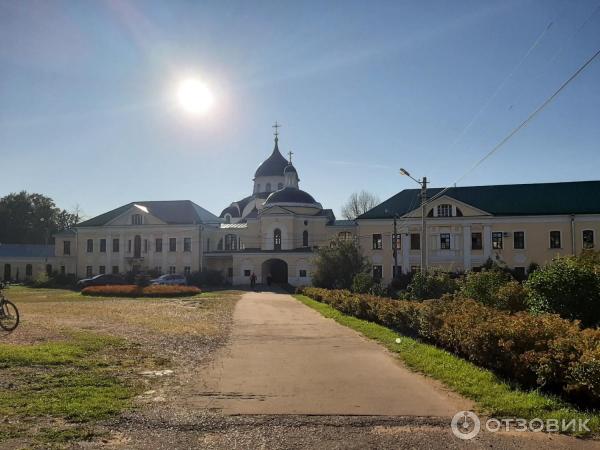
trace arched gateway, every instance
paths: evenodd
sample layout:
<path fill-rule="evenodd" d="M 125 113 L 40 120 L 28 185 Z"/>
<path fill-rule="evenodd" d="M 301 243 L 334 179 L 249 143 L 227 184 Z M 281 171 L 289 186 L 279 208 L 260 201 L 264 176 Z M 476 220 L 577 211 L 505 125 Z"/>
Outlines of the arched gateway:
<path fill-rule="evenodd" d="M 262 263 L 262 279 L 263 283 L 267 283 L 267 278 L 270 273 L 273 283 L 288 283 L 288 267 L 287 263 L 283 260 L 279 259 L 270 259 Z"/>

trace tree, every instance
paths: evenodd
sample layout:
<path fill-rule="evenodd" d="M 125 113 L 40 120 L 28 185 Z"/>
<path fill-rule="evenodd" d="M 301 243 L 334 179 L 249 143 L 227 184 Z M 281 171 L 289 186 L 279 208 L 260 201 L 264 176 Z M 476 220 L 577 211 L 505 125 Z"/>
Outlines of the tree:
<path fill-rule="evenodd" d="M 359 193 L 356 192 L 351 195 L 346 203 L 342 207 L 342 216 L 349 220 L 353 220 L 362 214 L 368 211 L 381 202 L 376 195 L 363 190 Z"/>
<path fill-rule="evenodd" d="M 337 240 L 332 242 L 331 247 L 321 247 L 315 259 L 315 271 L 313 274 L 313 284 L 318 287 L 333 289 L 350 289 L 354 278 L 357 274 L 365 272 L 368 268 L 367 261 L 357 244 L 353 241 Z"/>
<path fill-rule="evenodd" d="M 51 243 L 53 234 L 73 226 L 79 220 L 76 215 L 57 207 L 52 199 L 41 194 L 22 192 L 12 193 L 0 199 L 0 242 L 18 244 L 44 244 Z"/>

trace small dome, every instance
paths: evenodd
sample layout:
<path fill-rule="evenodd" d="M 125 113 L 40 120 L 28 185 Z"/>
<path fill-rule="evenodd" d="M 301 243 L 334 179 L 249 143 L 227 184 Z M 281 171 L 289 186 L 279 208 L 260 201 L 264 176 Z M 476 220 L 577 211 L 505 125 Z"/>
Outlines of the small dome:
<path fill-rule="evenodd" d="M 297 172 L 294 166 L 290 163 L 284 168 L 283 172 L 284 174 L 289 173 L 297 173 Z"/>
<path fill-rule="evenodd" d="M 316 200 L 308 193 L 294 187 L 286 187 L 282 189 L 272 193 L 266 200 L 265 204 L 284 203 L 317 204 Z"/>
<path fill-rule="evenodd" d="M 257 169 L 255 173 L 255 178 L 259 177 L 276 176 L 283 176 L 283 172 L 286 167 L 289 163 L 281 154 L 278 148 L 278 141 L 276 138 L 274 149 L 272 153 Z"/>

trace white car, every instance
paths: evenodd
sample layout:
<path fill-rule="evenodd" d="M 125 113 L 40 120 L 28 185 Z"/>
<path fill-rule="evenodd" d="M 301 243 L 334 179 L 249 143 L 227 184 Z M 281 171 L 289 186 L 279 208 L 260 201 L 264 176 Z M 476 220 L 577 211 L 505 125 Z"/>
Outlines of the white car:
<path fill-rule="evenodd" d="M 172 274 L 165 274 L 155 279 L 151 280 L 151 284 L 156 285 L 186 285 L 187 281 L 186 277 L 182 275 Z"/>

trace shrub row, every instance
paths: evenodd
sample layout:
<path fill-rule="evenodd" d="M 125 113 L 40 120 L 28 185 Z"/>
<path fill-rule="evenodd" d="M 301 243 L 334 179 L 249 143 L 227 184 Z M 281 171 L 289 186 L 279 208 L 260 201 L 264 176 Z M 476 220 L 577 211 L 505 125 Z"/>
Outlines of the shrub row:
<path fill-rule="evenodd" d="M 561 319 L 558 315 L 544 314 L 536 315 L 524 312 L 514 314 L 484 305 L 473 300 L 449 296 L 440 299 L 421 302 L 388 299 L 365 294 L 355 294 L 345 290 L 330 290 L 308 287 L 302 289 L 302 293 L 318 301 L 325 303 L 346 314 L 377 323 L 434 344 L 489 369 L 528 388 L 539 388 L 556 393 L 582 404 L 593 406 L 600 406 L 600 329 L 581 329 L 578 322 Z"/>
<path fill-rule="evenodd" d="M 144 287 L 135 285 L 111 285 L 109 286 L 93 286 L 87 287 L 82 290 L 82 295 L 95 296 L 128 297 L 176 297 L 191 296 L 199 294 L 201 290 L 194 286 L 180 286 L 158 285 L 153 285 Z"/>

